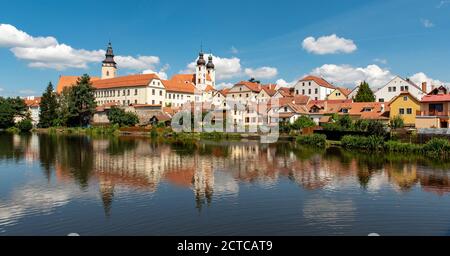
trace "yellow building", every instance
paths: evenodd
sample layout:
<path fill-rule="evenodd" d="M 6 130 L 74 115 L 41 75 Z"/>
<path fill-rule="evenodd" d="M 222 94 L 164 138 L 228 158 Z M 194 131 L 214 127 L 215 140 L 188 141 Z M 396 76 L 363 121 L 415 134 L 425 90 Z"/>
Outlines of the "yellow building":
<path fill-rule="evenodd" d="M 348 99 L 348 96 L 351 92 L 352 91 L 346 88 L 338 87 L 340 88 L 336 88 L 331 94 L 327 96 L 327 100 L 343 100 Z"/>
<path fill-rule="evenodd" d="M 404 92 L 392 99 L 393 100 L 389 103 L 390 109 L 390 120 L 397 116 L 402 116 L 405 126 L 415 127 L 415 125 L 417 112 L 421 109 L 420 105 L 420 101 L 408 92 Z"/>

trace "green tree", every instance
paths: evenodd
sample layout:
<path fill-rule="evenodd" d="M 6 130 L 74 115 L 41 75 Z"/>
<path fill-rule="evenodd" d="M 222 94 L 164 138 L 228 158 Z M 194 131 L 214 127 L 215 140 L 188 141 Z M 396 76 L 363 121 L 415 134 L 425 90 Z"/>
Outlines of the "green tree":
<path fill-rule="evenodd" d="M 68 104 L 69 113 L 69 117 L 68 126 L 78 126 L 83 127 L 89 125 L 92 118 L 95 112 L 97 105 L 95 99 L 95 90 L 92 86 L 89 75 L 85 74 L 77 80 L 76 84 L 70 89 L 69 101 Z"/>
<path fill-rule="evenodd" d="M 368 83 L 364 81 L 364 82 L 360 84 L 358 92 L 354 99 L 355 102 L 375 102 L 375 96 Z"/>
<path fill-rule="evenodd" d="M 300 130 L 302 129 L 316 126 L 315 122 L 309 117 L 307 116 L 302 116 L 295 120 L 295 121 L 292 125 L 292 129 L 296 130 Z"/>
<path fill-rule="evenodd" d="M 54 125 L 57 126 L 68 126 L 69 121 L 71 117 L 71 115 L 69 107 L 71 91 L 71 87 L 65 87 L 61 93 L 57 95 L 56 94 L 56 98 L 58 103 L 57 113 L 57 117 L 54 121 Z"/>
<path fill-rule="evenodd" d="M 23 99 L 18 98 L 20 97 L 14 98 L 4 98 L 0 97 L 0 128 L 4 129 L 5 128 L 9 128 L 14 126 L 15 122 L 15 118 L 23 118 L 27 117 L 28 111 L 27 112 L 27 107 Z"/>
<path fill-rule="evenodd" d="M 33 128 L 32 120 L 28 118 L 22 120 L 17 124 L 17 128 L 22 132 L 30 132 Z"/>
<path fill-rule="evenodd" d="M 341 130 L 351 130 L 353 127 L 353 122 L 350 116 L 348 115 L 342 115 L 344 116 L 340 116 L 337 121 L 337 125 L 339 126 Z"/>
<path fill-rule="evenodd" d="M 386 132 L 387 133 L 385 125 L 381 122 L 379 121 L 375 121 L 371 120 L 368 124 L 367 131 L 370 135 L 381 136 L 381 137 L 386 136 Z"/>
<path fill-rule="evenodd" d="M 57 114 L 58 104 L 56 96 L 52 83 L 50 82 L 42 96 L 40 106 L 39 123 L 39 127 L 43 128 L 47 128 L 55 125 L 58 116 Z"/>
<path fill-rule="evenodd" d="M 120 126 L 135 126 L 138 122 L 139 124 L 139 119 L 137 115 L 133 113 L 124 111 L 125 110 L 115 107 L 114 107 L 109 110 L 107 115 L 109 120 L 111 124 L 116 124 Z"/>
<path fill-rule="evenodd" d="M 399 115 L 395 116 L 392 120 L 391 118 L 390 123 L 391 128 L 396 129 L 405 127 L 404 126 L 404 122 L 403 118 Z"/>

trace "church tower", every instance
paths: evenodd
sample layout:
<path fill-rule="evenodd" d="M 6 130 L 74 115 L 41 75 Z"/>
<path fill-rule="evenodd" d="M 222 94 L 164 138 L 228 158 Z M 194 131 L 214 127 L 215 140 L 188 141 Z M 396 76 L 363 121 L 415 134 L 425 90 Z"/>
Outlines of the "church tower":
<path fill-rule="evenodd" d="M 117 64 L 114 59 L 114 55 L 112 46 L 110 41 L 105 56 L 105 60 L 103 61 L 102 68 L 102 74 L 101 78 L 104 79 L 106 79 L 115 78 L 117 74 Z"/>
<path fill-rule="evenodd" d="M 215 66 L 213 62 L 213 57 L 211 53 L 208 58 L 208 62 L 206 66 L 207 70 L 207 75 L 210 77 L 211 81 L 213 87 L 215 87 L 215 80 L 216 76 L 215 73 Z"/>
<path fill-rule="evenodd" d="M 207 70 L 206 66 L 206 62 L 204 58 L 204 54 L 202 51 L 199 53 L 199 57 L 197 62 L 196 69 L 195 84 L 198 89 L 203 91 L 204 90 L 206 89 Z"/>

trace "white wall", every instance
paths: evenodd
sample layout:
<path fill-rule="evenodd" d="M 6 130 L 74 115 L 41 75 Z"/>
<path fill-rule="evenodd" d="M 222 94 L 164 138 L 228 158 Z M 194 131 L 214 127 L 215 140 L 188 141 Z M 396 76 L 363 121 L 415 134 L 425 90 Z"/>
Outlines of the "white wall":
<path fill-rule="evenodd" d="M 422 98 L 425 94 L 418 88 L 412 85 L 403 79 L 399 77 L 396 77 L 383 87 L 379 89 L 379 90 L 375 92 L 376 101 L 379 102 L 382 100 L 385 102 L 389 102 L 395 97 L 402 93 L 401 87 L 405 87 L 406 85 L 408 88 L 407 92 L 408 91 L 415 97 L 420 100 L 422 99 Z"/>

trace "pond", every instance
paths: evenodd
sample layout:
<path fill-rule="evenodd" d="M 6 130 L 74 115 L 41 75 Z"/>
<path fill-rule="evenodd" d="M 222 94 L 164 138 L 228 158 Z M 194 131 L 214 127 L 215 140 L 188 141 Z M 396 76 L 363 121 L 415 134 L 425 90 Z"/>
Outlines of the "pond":
<path fill-rule="evenodd" d="M 15 135 L 0 132 L 0 235 L 66 235 L 73 232 L 84 236 L 93 235 L 355 235 L 367 236 L 370 232 L 385 235 L 450 235 L 450 165 L 444 162 L 434 162 L 427 159 L 400 155 L 374 155 L 348 152 L 339 148 L 315 149 L 299 146 L 289 142 L 262 144 L 257 141 L 201 141 L 191 147 L 181 147 L 143 137 L 99 137 L 56 135 Z"/>

